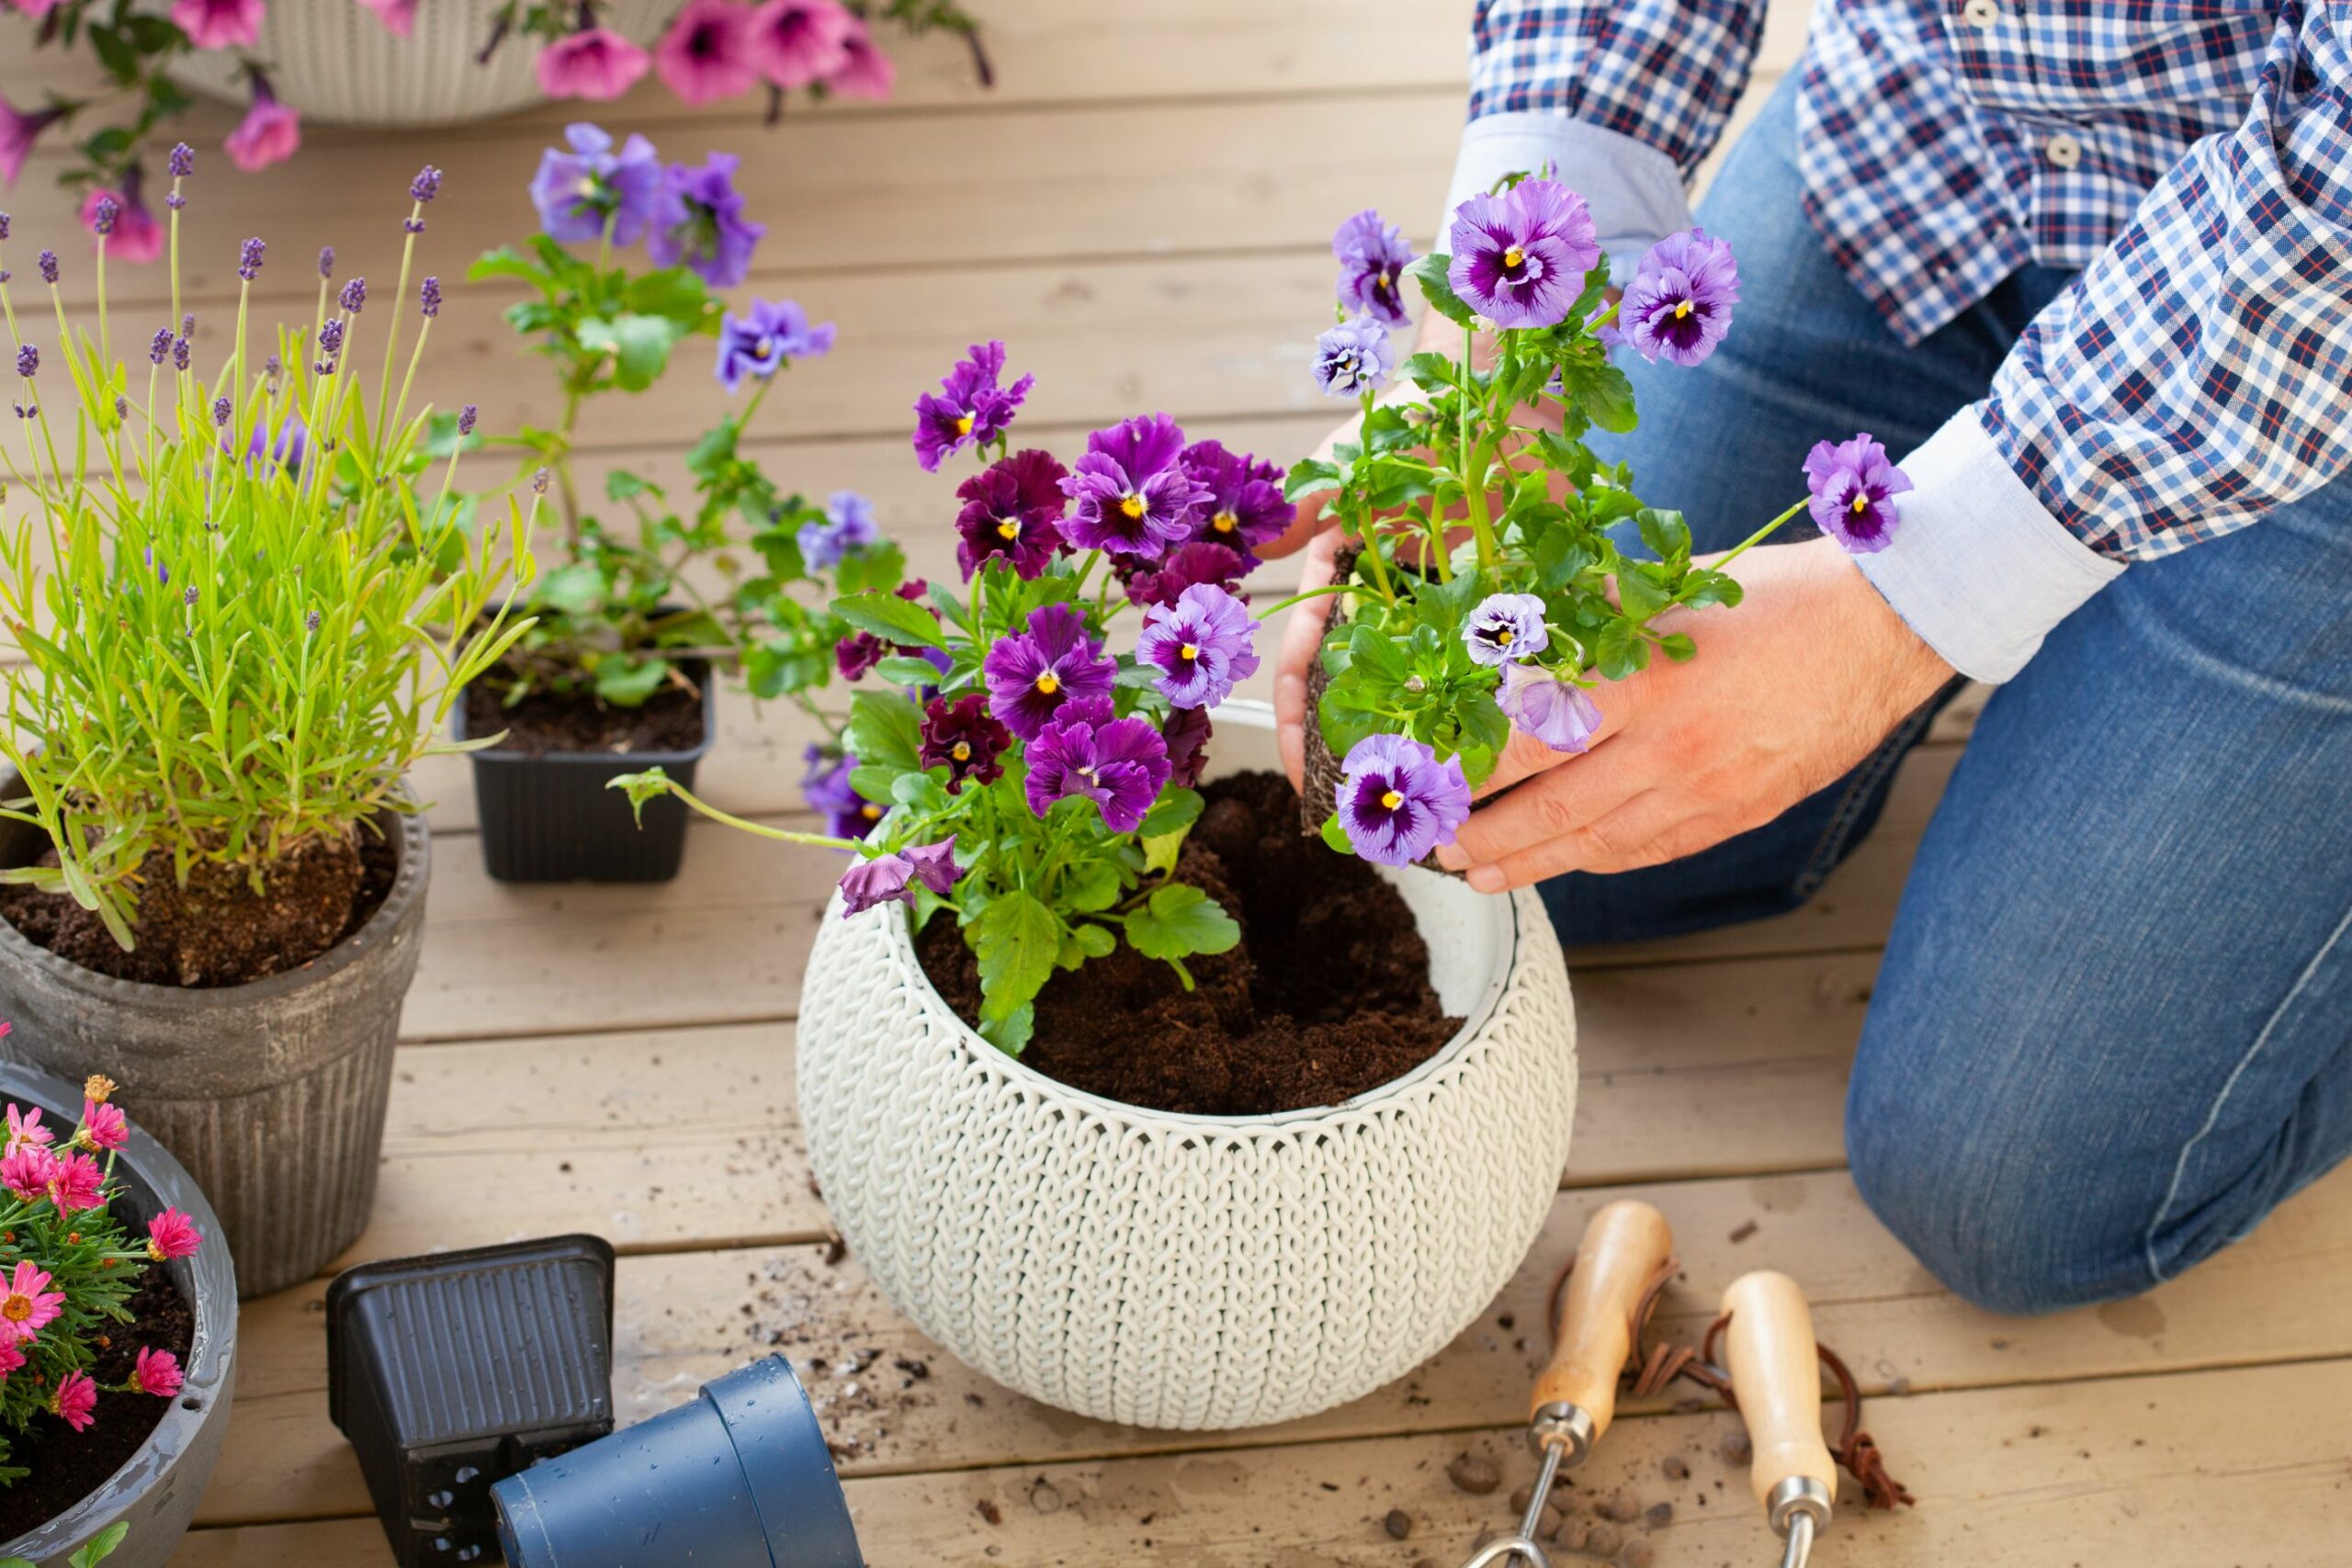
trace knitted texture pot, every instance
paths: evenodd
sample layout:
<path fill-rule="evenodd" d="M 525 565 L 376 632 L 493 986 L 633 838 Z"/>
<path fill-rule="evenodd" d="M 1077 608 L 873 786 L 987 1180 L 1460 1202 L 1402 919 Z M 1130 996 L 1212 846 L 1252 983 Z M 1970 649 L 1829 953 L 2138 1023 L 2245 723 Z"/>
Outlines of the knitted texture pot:
<path fill-rule="evenodd" d="M 182 1390 L 142 1445 L 98 1487 L 72 1507 L 16 1540 L 0 1542 L 0 1558 L 25 1558 L 45 1568 L 65 1568 L 69 1555 L 118 1519 L 129 1521 L 130 1530 L 107 1568 L 163 1568 L 189 1526 L 227 1432 L 235 1377 L 238 1286 L 229 1250 L 218 1241 L 219 1223 L 194 1179 L 142 1127 L 135 1100 L 125 1105 L 135 1120 L 115 1167 L 124 1187 L 119 1211 L 132 1237 L 143 1236 L 147 1221 L 168 1206 L 181 1209 L 209 1240 L 195 1256 L 161 1264 L 192 1311 L 194 1326 Z M 82 1109 L 82 1093 L 76 1085 L 10 1063 L 0 1063 L 0 1100 L 41 1108 L 50 1122 L 72 1129 Z"/>
<path fill-rule="evenodd" d="M 185 1165 L 212 1201 L 246 1295 L 267 1293 L 311 1277 L 360 1235 L 372 1207 L 401 1003 L 416 967 L 430 861 L 428 830 L 422 817 L 385 811 L 377 821 L 400 847 L 393 889 L 360 931 L 305 966 L 241 986 L 187 989 L 104 976 L 38 946 L 0 919 L 0 1014 L 17 1026 L 0 1043 L 0 1055 L 74 1080 L 96 1071 L 116 1079 L 141 1124 Z M 29 864 L 47 845 L 38 828 L 0 819 L 0 865 Z M 0 773 L 0 796 L 18 792 L 16 774 Z"/>
<path fill-rule="evenodd" d="M 798 1037 L 798 1100 L 817 1178 L 842 1233 L 888 1298 L 926 1333 L 989 1376 L 1040 1401 L 1097 1418 L 1166 1428 L 1231 1428 L 1295 1418 L 1350 1401 L 1412 1370 L 1472 1322 L 1516 1270 L 1548 1212 L 1568 1149 L 1577 1080 L 1574 1019 L 1561 949 L 1535 897 L 1485 897 L 1457 881 L 1409 868 L 1385 874 L 1407 897 L 1430 951 L 1433 986 L 1466 1025 L 1438 1055 L 1405 1077 L 1340 1106 L 1259 1117 L 1184 1116 L 1131 1107 L 1061 1086 L 983 1041 L 943 1004 L 919 964 L 902 910 L 893 905 L 843 920 L 837 897 L 823 922 L 804 983 Z M 1272 764 L 1272 734 L 1264 710 L 1233 703 L 1217 713 L 1216 771 Z"/>
<path fill-rule="evenodd" d="M 251 50 L 196 51 L 173 63 L 169 74 L 183 86 L 239 106 L 250 96 L 243 62 L 248 57 L 264 64 L 276 96 L 320 122 L 399 129 L 462 124 L 514 112 L 542 99 L 535 67 L 541 47 L 537 39 L 507 36 L 484 63 L 477 61 L 505 0 L 432 0 L 416 7 L 410 37 L 393 35 L 368 8 L 347 0 L 295 0 L 268 6 L 256 44 Z M 605 0 L 595 8 L 599 22 L 642 45 L 650 42 L 676 6 L 675 0 Z"/>

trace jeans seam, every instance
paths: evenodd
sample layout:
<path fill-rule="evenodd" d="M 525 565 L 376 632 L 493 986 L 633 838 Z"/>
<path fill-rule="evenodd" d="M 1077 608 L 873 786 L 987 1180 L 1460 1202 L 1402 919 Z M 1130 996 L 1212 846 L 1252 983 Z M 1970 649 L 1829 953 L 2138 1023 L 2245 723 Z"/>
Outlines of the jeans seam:
<path fill-rule="evenodd" d="M 1917 709 L 1884 741 L 1854 776 L 1791 887 L 1800 900 L 1811 897 L 1841 859 L 1845 844 L 1871 795 L 1905 756 L 1943 705 L 1933 699 Z"/>
<path fill-rule="evenodd" d="M 2324 963 L 2352 927 L 2352 908 L 2347 908 L 2329 935 L 2311 957 L 2223 1083 L 2200 1127 L 2182 1146 L 2169 1187 L 2143 1237 L 2143 1258 L 2154 1283 L 2161 1284 L 2170 1277 L 2157 1260 L 2156 1235 L 2169 1218 L 2181 1192 L 2190 1157 L 2211 1132 L 2243 1077 L 2266 1048 L 2280 1022 L 2311 983 Z"/>

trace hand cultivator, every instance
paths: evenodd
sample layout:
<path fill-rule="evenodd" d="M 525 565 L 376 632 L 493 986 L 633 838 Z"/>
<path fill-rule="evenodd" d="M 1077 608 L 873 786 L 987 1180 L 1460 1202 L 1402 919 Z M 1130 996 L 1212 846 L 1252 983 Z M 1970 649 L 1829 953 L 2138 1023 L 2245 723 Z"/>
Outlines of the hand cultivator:
<path fill-rule="evenodd" d="M 1668 1224 L 1657 1208 L 1623 1200 L 1597 1212 L 1552 1295 L 1548 1314 L 1555 1330 L 1554 1349 L 1534 1387 L 1528 1439 L 1539 1461 L 1537 1479 L 1516 1532 L 1487 1542 L 1464 1566 L 1491 1568 L 1517 1559 L 1544 1568 L 1552 1562 L 1537 1532 L 1559 1476 L 1585 1461 L 1612 1422 L 1620 1393 L 1653 1395 L 1679 1375 L 1719 1393 L 1746 1422 L 1753 1451 L 1752 1486 L 1772 1530 L 1784 1540 L 1782 1568 L 1804 1568 L 1814 1541 L 1830 1524 L 1840 1464 L 1861 1483 L 1868 1506 L 1884 1507 L 1913 1502 L 1859 1425 L 1860 1389 L 1843 1361 L 1816 1341 L 1802 1289 L 1785 1275 L 1764 1270 L 1743 1275 L 1730 1285 L 1701 1346 L 1642 1345 L 1642 1330 L 1663 1288 L 1680 1274 Z M 1821 1437 L 1821 1366 L 1837 1377 L 1847 1411 L 1836 1453 Z"/>

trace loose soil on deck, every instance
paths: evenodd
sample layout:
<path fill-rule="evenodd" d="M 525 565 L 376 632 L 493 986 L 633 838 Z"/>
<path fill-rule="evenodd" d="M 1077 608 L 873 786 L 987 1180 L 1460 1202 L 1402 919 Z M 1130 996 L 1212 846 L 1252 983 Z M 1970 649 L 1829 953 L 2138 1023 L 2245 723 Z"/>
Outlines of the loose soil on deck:
<path fill-rule="evenodd" d="M 31 1474 L 0 1490 L 0 1541 L 10 1540 L 42 1525 L 76 1504 L 119 1469 L 148 1438 L 175 1401 L 134 1392 L 100 1392 L 92 1427 L 77 1434 L 54 1416 L 39 1416 L 25 1432 L 9 1434 L 9 1463 L 29 1468 Z M 134 1320 L 131 1325 L 112 1327 L 88 1372 L 101 1387 L 128 1382 L 141 1347 L 174 1352 L 185 1369 L 192 1348 L 194 1314 L 161 1266 L 151 1266 L 126 1304 Z M 14 1375 L 31 1376 L 28 1369 Z"/>
<path fill-rule="evenodd" d="M 496 749 L 537 757 L 564 753 L 639 754 L 694 750 L 704 738 L 703 695 L 698 688 L 666 687 L 637 708 L 617 707 L 590 699 L 537 690 L 509 708 L 488 684 L 476 683 L 466 690 L 466 734 L 476 738 L 508 732 Z"/>
<path fill-rule="evenodd" d="M 13 885 L 0 887 L 0 911 L 28 940 L 88 969 L 121 979 L 203 989 L 243 984 L 308 964 L 356 932 L 386 899 L 398 874 L 398 846 L 392 838 L 363 826 L 353 843 L 316 839 L 264 871 L 262 894 L 254 895 L 243 870 L 207 863 L 192 866 L 187 887 L 180 887 L 169 855 L 153 854 L 141 867 L 133 951 L 122 951 L 98 917 L 66 896 Z M 53 867 L 59 859 L 50 848 L 40 863 Z"/>
<path fill-rule="evenodd" d="M 1197 985 L 1188 993 L 1167 964 L 1145 958 L 1122 942 L 1113 954 L 1054 976 L 1038 998 L 1035 1031 L 1022 1061 L 1065 1084 L 1129 1104 L 1187 1114 L 1258 1115 L 1338 1103 L 1399 1077 L 1438 1052 L 1464 1021 L 1445 1015 L 1429 981 L 1429 953 L 1402 897 L 1366 864 L 1298 834 L 1298 797 L 1281 776 L 1261 772 L 1206 785 L 1207 808 L 1189 837 L 1175 874 L 1213 896 L 1243 927 L 1243 941 L 1230 953 L 1186 961 Z M 968 1022 L 978 1018 L 978 967 L 951 919 L 934 919 L 918 938 L 918 954 L 940 995 Z"/>

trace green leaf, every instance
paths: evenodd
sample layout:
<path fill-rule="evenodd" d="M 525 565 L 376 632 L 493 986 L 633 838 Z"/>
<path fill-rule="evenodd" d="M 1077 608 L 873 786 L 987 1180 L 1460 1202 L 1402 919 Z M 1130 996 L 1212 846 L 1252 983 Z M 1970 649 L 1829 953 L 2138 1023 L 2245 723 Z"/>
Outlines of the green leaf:
<path fill-rule="evenodd" d="M 1330 849 L 1341 854 L 1353 856 L 1356 852 L 1352 844 L 1347 837 L 1336 813 L 1324 820 L 1320 829 L 1321 838 Z"/>
<path fill-rule="evenodd" d="M 656 270 L 632 278 L 623 291 L 623 300 L 631 311 L 662 318 L 689 329 L 698 325 L 713 305 L 708 289 L 699 276 L 681 266 Z"/>
<path fill-rule="evenodd" d="M 994 897 L 969 928 L 969 938 L 977 959 L 983 998 L 981 1011 L 983 1022 L 1007 1023 L 1017 1010 L 1028 1006 L 1051 975 L 1060 949 L 1063 923 L 1039 900 L 1024 891 L 1012 890 Z"/>
<path fill-rule="evenodd" d="M 1568 399 L 1603 430 L 1620 434 L 1633 430 L 1637 423 L 1632 384 L 1623 372 L 1611 365 L 1568 362 L 1562 367 L 1563 386 Z"/>
<path fill-rule="evenodd" d="M 656 657 L 637 658 L 617 654 L 599 660 L 595 671 L 595 689 L 599 698 L 618 707 L 632 708 L 642 705 L 665 683 L 672 668 L 669 660 Z"/>
<path fill-rule="evenodd" d="M 1408 272 L 1418 283 L 1431 307 L 1448 319 L 1465 327 L 1471 326 L 1475 316 L 1473 309 L 1455 293 L 1447 277 L 1452 259 L 1450 255 L 1433 253 L 1419 257 Z"/>
<path fill-rule="evenodd" d="M 875 667 L 876 672 L 885 681 L 895 685 L 912 687 L 936 686 L 942 678 L 939 670 L 927 660 L 917 657 L 894 655 L 882 659 Z"/>
<path fill-rule="evenodd" d="M 893 590 L 904 580 L 905 561 L 903 551 L 894 543 L 883 541 L 854 549 L 845 555 L 834 570 L 835 587 L 840 593 L 853 593 L 866 590 Z"/>
<path fill-rule="evenodd" d="M 467 274 L 468 281 L 481 281 L 502 277 L 513 277 L 544 287 L 550 280 L 548 271 L 537 262 L 510 247 L 502 247 L 485 254 L 470 265 Z"/>
<path fill-rule="evenodd" d="M 1008 1055 L 1019 1056 L 1034 1034 L 1035 1016 L 1034 1005 L 1024 1002 L 1001 1021 L 983 1019 L 980 1029 L 981 1036 Z"/>
<path fill-rule="evenodd" d="M 620 789 L 625 792 L 636 818 L 641 823 L 642 807 L 649 801 L 670 793 L 673 785 L 663 768 L 657 766 L 639 773 L 616 776 L 607 782 L 606 787 Z"/>
<path fill-rule="evenodd" d="M 1668 659 L 1678 662 L 1686 662 L 1695 655 L 1695 644 L 1690 637 L 1682 633 L 1671 633 L 1660 637 L 1657 647 Z"/>
<path fill-rule="evenodd" d="M 1333 490 L 1340 483 L 1341 476 L 1340 469 L 1329 460 L 1309 457 L 1297 462 L 1289 471 L 1284 482 L 1284 498 L 1295 502 L 1306 495 Z"/>
<path fill-rule="evenodd" d="M 1510 730 L 1510 721 L 1492 694 L 1485 690 L 1473 690 L 1464 694 L 1456 703 L 1455 711 L 1463 734 L 1479 746 L 1490 751 L 1500 751 L 1508 742 Z"/>
<path fill-rule="evenodd" d="M 575 561 L 541 575 L 532 590 L 531 600 L 533 605 L 573 616 L 590 615 L 605 603 L 609 590 L 603 570 L 592 562 Z"/>
<path fill-rule="evenodd" d="M 854 694 L 850 720 L 842 738 L 844 746 L 862 764 L 887 767 L 899 773 L 918 769 L 921 739 L 921 714 L 910 700 L 898 694 L 863 690 Z"/>
<path fill-rule="evenodd" d="M 100 1531 L 67 1559 L 71 1568 L 92 1568 L 118 1550 L 128 1534 L 130 1528 L 129 1520 L 117 1520 Z M 18 1562 L 22 1559 L 11 1559 Z"/>
<path fill-rule="evenodd" d="M 1612 617 L 1602 627 L 1596 643 L 1596 666 L 1607 680 L 1623 680 L 1646 666 L 1649 647 L 1633 623 L 1621 617 Z"/>
<path fill-rule="evenodd" d="M 1629 561 L 1624 564 L 1616 576 L 1619 602 L 1625 614 L 1637 623 L 1645 623 L 1663 610 L 1670 601 L 1667 592 L 1643 566 Z"/>
<path fill-rule="evenodd" d="M 1126 926 L 1129 942 L 1147 956 L 1173 962 L 1191 955 L 1228 952 L 1240 939 L 1240 927 L 1198 887 L 1172 882 L 1155 890 L 1142 909 L 1129 916 Z"/>
<path fill-rule="evenodd" d="M 944 639 L 936 616 L 930 610 L 888 592 L 869 590 L 833 600 L 831 609 L 851 626 L 891 643 L 944 649 Z"/>
<path fill-rule="evenodd" d="M 1416 353 L 1409 357 L 1403 367 L 1408 377 L 1425 390 L 1432 391 L 1455 385 L 1459 371 L 1458 361 L 1448 355 L 1433 352 L 1424 351 Z"/>
<path fill-rule="evenodd" d="M 1092 913 L 1107 909 L 1116 903 L 1124 890 L 1124 884 L 1116 865 L 1108 860 L 1096 860 L 1073 868 L 1063 886 L 1065 901 L 1075 911 Z"/>
<path fill-rule="evenodd" d="M 1729 607 L 1737 605 L 1745 593 L 1739 583 L 1725 573 L 1704 568 L 1694 568 L 1687 575 L 1677 596 L 1679 603 L 1694 607 L 1714 604 Z"/>
<path fill-rule="evenodd" d="M 1662 561 L 1676 562 L 1687 558 L 1691 547 L 1691 536 L 1683 514 L 1678 511 L 1644 508 L 1636 515 L 1641 538 Z"/>
<path fill-rule="evenodd" d="M 1116 939 L 1107 928 L 1094 923 L 1078 925 L 1073 933 L 1073 938 L 1080 948 L 1090 957 L 1107 957 L 1115 948 Z"/>
<path fill-rule="evenodd" d="M 1369 624 L 1358 623 L 1351 627 L 1349 640 L 1350 670 L 1366 696 L 1383 695 L 1402 686 L 1413 673 L 1407 657 L 1393 637 Z"/>
<path fill-rule="evenodd" d="M 594 319 L 581 322 L 576 333 L 582 347 L 613 356 L 615 383 L 624 390 L 638 391 L 649 388 L 663 370 L 673 346 L 682 333 L 678 324 L 662 316 L 626 313 L 607 321 Z"/>
<path fill-rule="evenodd" d="M 1137 832 L 1144 837 L 1158 837 L 1179 832 L 1190 828 L 1199 818 L 1204 808 L 1204 798 L 1198 792 L 1188 788 L 1179 787 L 1168 790 L 1138 825 Z"/>
<path fill-rule="evenodd" d="M 1163 835 L 1139 837 L 1139 842 L 1144 853 L 1146 872 L 1162 875 L 1172 873 L 1188 834 L 1182 830 Z"/>

